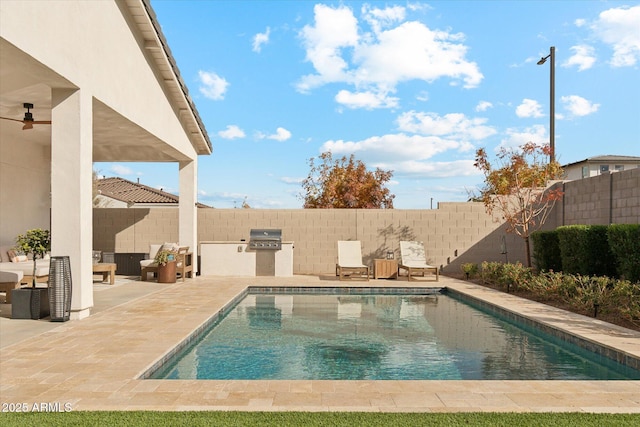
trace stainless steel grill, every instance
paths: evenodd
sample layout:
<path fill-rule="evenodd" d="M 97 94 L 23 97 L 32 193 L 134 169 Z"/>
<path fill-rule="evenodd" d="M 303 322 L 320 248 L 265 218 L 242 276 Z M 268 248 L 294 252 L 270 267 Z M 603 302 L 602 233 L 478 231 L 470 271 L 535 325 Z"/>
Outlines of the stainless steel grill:
<path fill-rule="evenodd" d="M 249 248 L 259 250 L 281 250 L 282 246 L 282 229 L 251 229 L 250 232 Z"/>

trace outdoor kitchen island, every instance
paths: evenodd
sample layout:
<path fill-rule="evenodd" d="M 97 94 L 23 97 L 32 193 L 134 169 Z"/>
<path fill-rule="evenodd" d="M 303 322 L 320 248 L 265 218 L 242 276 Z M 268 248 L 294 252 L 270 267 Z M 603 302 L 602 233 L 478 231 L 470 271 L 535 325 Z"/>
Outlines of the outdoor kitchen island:
<path fill-rule="evenodd" d="M 280 249 L 259 249 L 251 247 L 249 242 L 243 241 L 201 241 L 200 246 L 200 270 L 202 276 L 268 276 L 293 277 L 293 242 L 281 242 Z"/>

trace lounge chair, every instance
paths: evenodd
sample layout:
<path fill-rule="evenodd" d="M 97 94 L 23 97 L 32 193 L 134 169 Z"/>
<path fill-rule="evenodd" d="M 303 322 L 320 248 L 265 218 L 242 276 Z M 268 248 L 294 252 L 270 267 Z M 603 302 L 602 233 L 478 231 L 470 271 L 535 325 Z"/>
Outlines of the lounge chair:
<path fill-rule="evenodd" d="M 156 274 L 158 266 L 155 260 L 155 256 L 160 249 L 166 245 L 167 248 L 172 247 L 176 252 L 176 258 L 177 264 L 176 268 L 177 272 L 183 282 L 185 281 L 185 278 L 192 278 L 193 276 L 192 252 L 189 252 L 189 246 L 180 247 L 176 244 L 169 244 L 161 245 L 151 244 L 150 247 L 148 259 L 142 260 L 140 261 L 141 269 L 141 281 L 147 281 L 149 272 L 150 273 Z"/>
<path fill-rule="evenodd" d="M 361 241 L 338 241 L 338 261 L 336 265 L 336 273 L 339 277 L 339 280 L 343 280 L 346 278 L 357 278 L 369 280 L 369 267 L 362 263 L 361 245 Z"/>
<path fill-rule="evenodd" d="M 411 280 L 414 275 L 418 274 L 424 277 L 426 272 L 432 272 L 435 276 L 435 281 L 439 281 L 438 271 L 437 267 L 427 264 L 423 242 L 409 241 L 400 241 L 401 262 L 399 264 L 399 270 L 407 270 L 408 280 Z"/>

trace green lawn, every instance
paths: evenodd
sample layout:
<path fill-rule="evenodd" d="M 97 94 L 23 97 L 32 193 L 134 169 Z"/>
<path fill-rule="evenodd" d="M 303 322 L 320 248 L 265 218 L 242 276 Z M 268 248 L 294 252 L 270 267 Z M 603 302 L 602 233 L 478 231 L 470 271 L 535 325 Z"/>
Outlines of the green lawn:
<path fill-rule="evenodd" d="M 140 412 L 80 412 L 58 413 L 0 413 L 0 426 L 66 426 L 132 426 L 231 426 L 302 426 L 306 427 L 321 426 L 386 426 L 503 426 L 507 427 L 540 426 L 578 426 L 582 427 L 621 426 L 640 426 L 640 415 L 622 414 L 547 413 L 408 413 L 306 412 Z"/>

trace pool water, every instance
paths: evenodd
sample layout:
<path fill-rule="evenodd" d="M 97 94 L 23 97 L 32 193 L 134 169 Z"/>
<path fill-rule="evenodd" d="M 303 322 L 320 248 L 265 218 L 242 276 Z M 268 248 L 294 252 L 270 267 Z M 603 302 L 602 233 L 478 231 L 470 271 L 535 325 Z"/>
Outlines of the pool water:
<path fill-rule="evenodd" d="M 424 295 L 277 295 L 267 294 L 248 295 L 198 340 L 150 377 L 155 378 L 182 379 L 201 379 L 380 380 L 539 380 L 640 379 L 640 373 L 611 361 L 597 359 L 595 355 L 568 344 L 559 345 L 444 294 Z"/>

